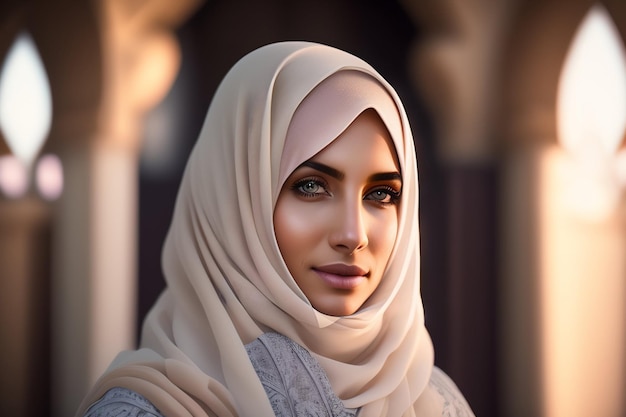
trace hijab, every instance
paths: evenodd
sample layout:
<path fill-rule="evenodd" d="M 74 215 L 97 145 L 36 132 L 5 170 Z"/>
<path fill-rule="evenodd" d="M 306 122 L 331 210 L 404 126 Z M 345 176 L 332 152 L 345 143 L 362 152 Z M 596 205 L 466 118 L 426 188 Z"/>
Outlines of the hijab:
<path fill-rule="evenodd" d="M 305 42 L 283 42 L 260 47 L 237 62 L 218 87 L 183 176 L 171 224 L 163 249 L 162 264 L 167 286 L 144 322 L 140 350 L 121 353 L 83 402 L 79 414 L 112 387 L 122 386 L 142 394 L 166 415 L 187 416 L 273 416 L 272 408 L 243 347 L 270 330 L 284 335 L 306 348 L 326 372 L 334 390 L 348 408 L 361 408 L 359 416 L 441 415 L 441 404 L 428 385 L 433 366 L 433 348 L 425 328 L 419 274 L 418 186 L 415 150 L 407 117 L 397 93 L 370 65 L 355 56 L 328 46 Z M 294 169 L 328 145 L 364 111 L 373 108 L 388 128 L 396 151 L 403 179 L 403 195 L 399 210 L 399 228 L 395 245 L 380 286 L 360 310 L 349 316 L 338 317 L 326 315 L 314 309 L 291 276 L 281 256 L 273 229 L 273 211 L 283 183 Z"/>

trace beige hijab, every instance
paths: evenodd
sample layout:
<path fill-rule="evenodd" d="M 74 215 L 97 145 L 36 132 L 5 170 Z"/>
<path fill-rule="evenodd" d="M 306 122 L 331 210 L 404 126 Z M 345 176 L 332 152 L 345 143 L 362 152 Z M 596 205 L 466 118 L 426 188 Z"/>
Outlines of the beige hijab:
<path fill-rule="evenodd" d="M 433 348 L 425 327 L 419 285 L 418 189 L 415 152 L 409 125 L 399 98 L 390 85 L 365 62 L 349 54 L 327 46 L 302 42 L 285 42 L 265 46 L 245 56 L 229 72 L 217 90 L 199 138 L 189 160 L 179 192 L 172 224 L 163 250 L 163 266 L 168 286 L 145 320 L 140 351 L 121 353 L 84 401 L 77 415 L 113 386 L 127 387 L 145 396 L 167 416 L 273 416 L 272 408 L 243 347 L 266 331 L 280 332 L 308 349 L 326 371 L 334 391 L 349 408 L 361 407 L 360 417 L 441 415 L 441 403 L 428 384 L 433 366 Z M 385 123 L 394 141 L 403 176 L 403 191 L 398 238 L 381 285 L 362 309 L 348 317 L 331 317 L 315 310 L 293 280 L 280 254 L 273 230 L 273 210 L 284 179 L 300 164 L 326 146 L 365 109 L 374 107 Z"/>

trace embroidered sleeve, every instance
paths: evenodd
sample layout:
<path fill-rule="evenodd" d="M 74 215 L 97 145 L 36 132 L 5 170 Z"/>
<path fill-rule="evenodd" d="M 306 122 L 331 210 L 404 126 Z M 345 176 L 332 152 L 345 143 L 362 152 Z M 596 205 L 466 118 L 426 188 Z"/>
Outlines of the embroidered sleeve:
<path fill-rule="evenodd" d="M 273 408 L 275 415 L 279 417 L 313 416 L 318 417 L 355 417 L 359 410 L 345 408 L 343 402 L 336 396 L 324 371 L 316 360 L 312 357 L 308 351 L 288 338 L 276 333 L 267 333 L 245 346 L 248 354 Z"/>
<path fill-rule="evenodd" d="M 475 417 L 474 414 L 466 400 L 458 388 L 449 376 L 448 376 L 440 369 L 435 367 L 431 376 L 430 383 L 431 387 L 437 391 L 443 398 L 444 402 L 442 417 Z"/>
<path fill-rule="evenodd" d="M 83 417 L 164 417 L 148 400 L 139 394 L 126 388 L 116 387 L 106 392 L 104 396 L 90 407 Z"/>

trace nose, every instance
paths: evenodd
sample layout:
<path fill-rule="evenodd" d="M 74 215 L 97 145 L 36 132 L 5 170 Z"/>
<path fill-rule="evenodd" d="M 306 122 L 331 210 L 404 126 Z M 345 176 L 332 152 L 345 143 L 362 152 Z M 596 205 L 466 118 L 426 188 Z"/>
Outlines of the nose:
<path fill-rule="evenodd" d="M 332 220 L 328 219 L 333 223 L 333 228 L 329 238 L 330 245 L 336 250 L 346 254 L 351 254 L 359 251 L 367 247 L 369 242 L 368 237 L 366 219 L 367 214 L 362 206 L 362 202 L 359 198 L 356 202 L 345 202 L 341 204 Z"/>

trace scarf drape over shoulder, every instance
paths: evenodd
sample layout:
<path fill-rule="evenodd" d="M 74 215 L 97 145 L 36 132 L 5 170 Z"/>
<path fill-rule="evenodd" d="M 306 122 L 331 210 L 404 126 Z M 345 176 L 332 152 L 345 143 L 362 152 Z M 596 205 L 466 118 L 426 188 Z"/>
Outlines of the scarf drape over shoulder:
<path fill-rule="evenodd" d="M 262 47 L 245 56 L 230 70 L 216 92 L 181 183 L 172 222 L 163 250 L 163 268 L 168 286 L 144 322 L 141 350 L 121 353 L 82 404 L 79 415 L 110 388 L 121 385 L 143 395 L 168 416 L 273 416 L 272 409 L 243 346 L 269 331 L 281 333 L 307 349 L 327 373 L 333 389 L 348 408 L 361 408 L 359 416 L 402 416 L 441 414 L 441 409 L 428 384 L 433 367 L 433 348 L 425 327 L 420 293 L 417 166 L 412 135 L 403 106 L 393 88 L 367 63 L 336 48 L 305 42 L 283 42 Z M 403 195 L 400 207 L 398 236 L 389 264 L 378 289 L 357 313 L 344 317 L 327 316 L 315 310 L 293 280 L 281 256 L 273 230 L 273 210 L 283 182 L 297 166 L 325 147 L 364 110 L 374 108 L 386 124 L 396 149 L 403 178 Z M 311 139 L 297 143 L 285 140 L 299 105 L 321 109 L 297 124 L 311 132 Z M 335 93 L 329 95 L 316 87 L 327 84 Z"/>

